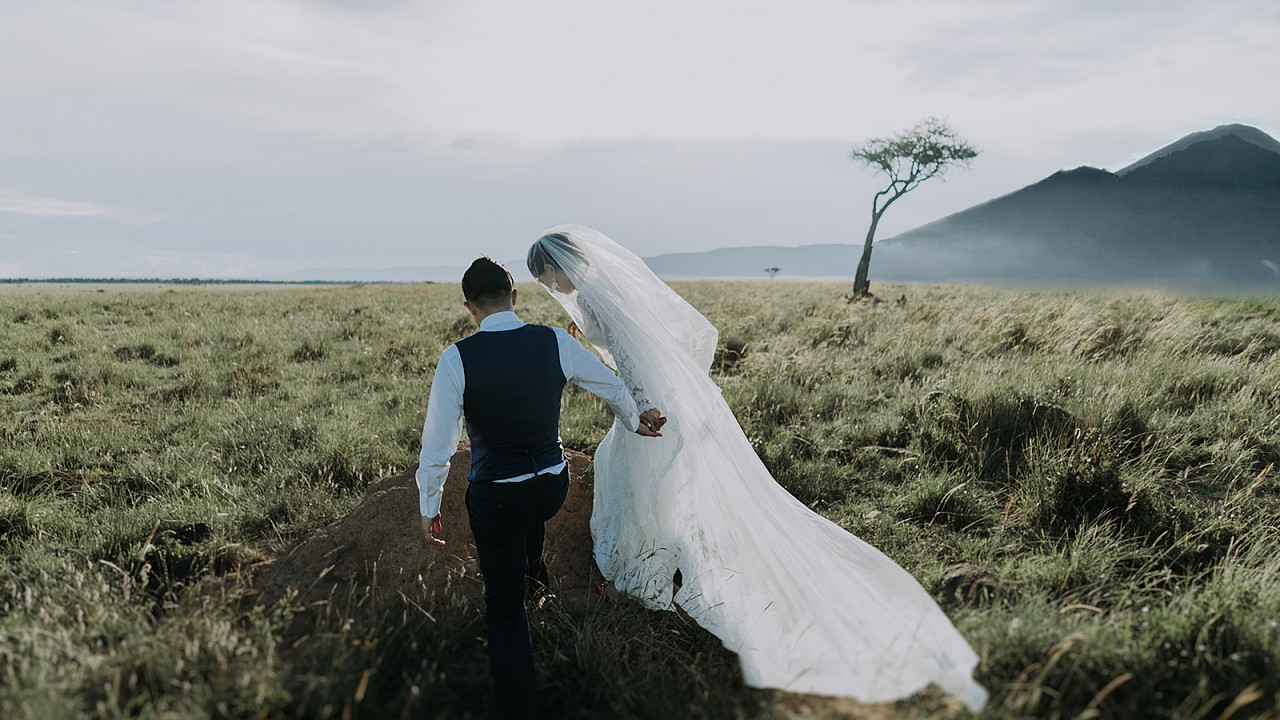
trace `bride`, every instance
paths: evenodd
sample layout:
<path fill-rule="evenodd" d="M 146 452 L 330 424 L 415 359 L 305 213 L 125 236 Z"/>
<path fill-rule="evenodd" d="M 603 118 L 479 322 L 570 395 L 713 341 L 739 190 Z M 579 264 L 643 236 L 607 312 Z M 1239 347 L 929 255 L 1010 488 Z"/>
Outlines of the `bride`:
<path fill-rule="evenodd" d="M 738 654 L 747 685 L 884 702 L 909 696 L 932 681 L 976 711 L 986 703 L 987 691 L 970 677 L 979 658 L 916 580 L 881 552 L 813 511 L 785 491 L 764 467 L 708 373 L 719 335 L 711 323 L 659 279 L 636 256 L 598 231 L 577 224 L 548 229 L 529 249 L 528 269 L 564 308 L 585 337 L 626 382 L 647 420 L 663 429 L 659 441 L 612 428 L 595 455 L 595 492 L 591 525 L 596 563 L 615 587 L 653 610 L 679 607 Z M 657 407 L 669 415 L 663 427 Z"/>

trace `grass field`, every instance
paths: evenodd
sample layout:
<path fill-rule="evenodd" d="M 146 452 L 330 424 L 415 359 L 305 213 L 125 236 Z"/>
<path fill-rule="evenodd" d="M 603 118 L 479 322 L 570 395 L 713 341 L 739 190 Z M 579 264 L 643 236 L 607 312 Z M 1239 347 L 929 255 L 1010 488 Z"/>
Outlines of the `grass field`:
<path fill-rule="evenodd" d="M 805 503 L 885 551 L 933 591 L 982 658 L 977 677 L 993 692 L 983 718 L 1220 718 L 1274 717 L 1280 688 L 1280 300 L 1184 298 L 1155 294 L 1036 292 L 924 286 L 876 287 L 888 302 L 845 304 L 842 285 L 761 282 L 676 284 L 721 330 L 723 349 L 714 374 L 754 445 L 779 482 Z M 339 606 L 306 636 L 285 634 L 295 608 L 247 600 L 240 573 L 353 508 L 371 482 L 414 466 L 432 368 L 443 347 L 473 331 L 453 285 L 281 289 L 111 288 L 101 292 L 0 291 L 0 718 L 129 717 L 487 717 L 493 710 L 478 614 L 446 601 L 377 615 Z M 585 617 L 545 609 L 532 616 L 549 717 L 728 718 L 837 717 L 836 706 L 804 709 L 794 698 L 741 687 L 734 656 L 683 618 L 616 603 Z M 566 445 L 591 453 L 609 425 L 604 404 L 575 388 L 567 393 L 562 431 Z M 872 711 L 875 718 L 962 715 L 937 694 Z M 528 321 L 565 324 L 550 297 L 525 285 L 519 310 Z M 946 567 L 970 562 L 987 572 L 959 594 L 941 581 Z"/>

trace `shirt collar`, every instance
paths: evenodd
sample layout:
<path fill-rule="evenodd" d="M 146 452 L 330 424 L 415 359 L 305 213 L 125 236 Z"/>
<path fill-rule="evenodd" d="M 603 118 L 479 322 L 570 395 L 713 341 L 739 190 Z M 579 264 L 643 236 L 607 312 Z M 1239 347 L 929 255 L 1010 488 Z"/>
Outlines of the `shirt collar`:
<path fill-rule="evenodd" d="M 515 329 L 526 324 L 518 318 L 514 311 L 502 311 L 486 316 L 480 323 L 480 331 L 502 331 Z"/>

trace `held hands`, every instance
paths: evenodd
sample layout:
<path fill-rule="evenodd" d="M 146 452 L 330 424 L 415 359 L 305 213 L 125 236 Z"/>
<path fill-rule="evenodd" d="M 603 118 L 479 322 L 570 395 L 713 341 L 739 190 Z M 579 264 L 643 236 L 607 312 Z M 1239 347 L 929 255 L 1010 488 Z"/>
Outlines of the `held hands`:
<path fill-rule="evenodd" d="M 575 324 L 577 323 L 571 321 L 567 327 L 566 330 L 572 337 L 577 338 L 581 333 L 581 329 Z"/>
<path fill-rule="evenodd" d="M 651 408 L 640 415 L 640 421 L 639 426 L 635 432 L 641 436 L 650 437 L 662 437 L 660 430 L 666 424 L 667 420 L 657 408 Z"/>
<path fill-rule="evenodd" d="M 422 528 L 429 544 L 439 546 L 443 546 L 447 543 L 439 537 L 443 532 L 441 517 L 438 513 L 436 516 L 431 518 L 425 517 L 421 517 Z"/>

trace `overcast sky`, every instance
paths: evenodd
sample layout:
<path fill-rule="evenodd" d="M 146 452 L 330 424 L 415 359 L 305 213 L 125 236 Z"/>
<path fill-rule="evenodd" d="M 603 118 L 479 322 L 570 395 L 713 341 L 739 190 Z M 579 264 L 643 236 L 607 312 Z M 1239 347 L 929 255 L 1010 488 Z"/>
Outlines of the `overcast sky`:
<path fill-rule="evenodd" d="M 847 159 L 854 143 L 902 130 L 928 115 L 942 117 L 983 152 L 972 164 L 896 203 L 880 226 L 884 238 L 1036 181 L 1057 170 L 1086 164 L 1114 169 L 1190 132 L 1239 121 L 1280 135 L 1280 4 L 1272 0 L 948 0 L 894 3 L 826 0 L 554 0 L 308 0 L 0 0 L 0 276 L 277 276 L 305 269 L 464 265 L 481 251 L 503 259 L 519 257 L 543 228 L 566 221 L 594 225 L 643 256 L 735 246 L 860 242 L 878 177 Z"/>

